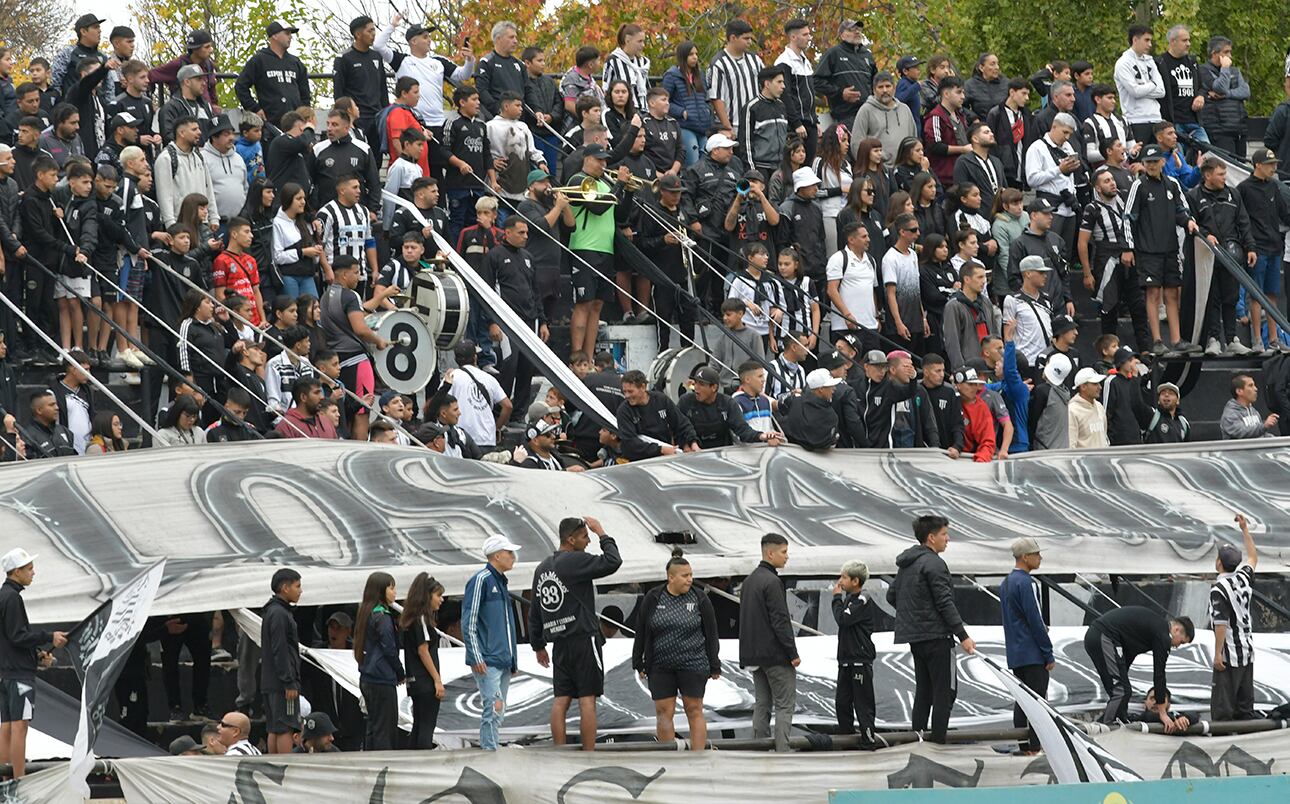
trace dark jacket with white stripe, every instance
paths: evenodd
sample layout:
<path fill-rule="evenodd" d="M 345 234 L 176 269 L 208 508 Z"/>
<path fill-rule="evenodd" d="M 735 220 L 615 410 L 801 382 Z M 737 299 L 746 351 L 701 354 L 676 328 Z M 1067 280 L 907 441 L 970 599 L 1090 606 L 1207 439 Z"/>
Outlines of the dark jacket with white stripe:
<path fill-rule="evenodd" d="M 351 174 L 359 175 L 362 186 L 361 202 L 370 210 L 379 213 L 381 209 L 381 185 L 378 174 L 378 164 L 367 143 L 347 135 L 335 141 L 324 139 L 315 146 L 312 172 L 313 190 L 313 208 L 317 209 L 336 198 L 336 184 L 341 177 Z"/>
<path fill-rule="evenodd" d="M 1125 204 L 1126 234 L 1129 247 L 1136 251 L 1154 254 L 1168 254 L 1178 251 L 1178 242 L 1175 227 L 1186 227 L 1190 215 L 1181 186 L 1176 179 L 1163 174 L 1157 179 L 1143 171 L 1134 183 Z"/>
<path fill-rule="evenodd" d="M 767 171 L 773 171 L 780 163 L 786 146 L 788 133 L 788 122 L 786 110 L 782 101 L 760 95 L 745 107 L 742 121 L 738 125 L 740 147 L 745 163 Z"/>

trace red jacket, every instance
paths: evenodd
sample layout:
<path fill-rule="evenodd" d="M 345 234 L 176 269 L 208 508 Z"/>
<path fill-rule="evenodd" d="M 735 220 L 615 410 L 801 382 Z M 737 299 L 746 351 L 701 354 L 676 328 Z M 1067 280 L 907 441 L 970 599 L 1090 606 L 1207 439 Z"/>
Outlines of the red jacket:
<path fill-rule="evenodd" d="M 336 430 L 330 419 L 319 415 L 310 420 L 304 417 L 300 408 L 292 407 L 284 414 L 284 418 L 290 421 L 280 421 L 275 428 L 284 438 L 310 438 L 339 439 Z"/>
<path fill-rule="evenodd" d="M 964 453 L 974 453 L 976 462 L 990 462 L 993 458 L 996 448 L 993 418 L 987 405 L 978 397 L 970 403 L 962 398 L 961 403 L 964 427 Z"/>
<path fill-rule="evenodd" d="M 394 104 L 386 118 L 386 126 L 387 138 L 386 148 L 390 163 L 399 158 L 401 153 L 400 136 L 408 128 L 420 130 L 429 137 L 430 135 L 414 114 L 402 105 Z M 428 158 L 432 143 L 427 141 L 419 162 L 423 176 L 431 176 Z"/>
<path fill-rule="evenodd" d="M 943 187 L 947 188 L 954 184 L 954 167 L 960 155 L 948 153 L 947 148 L 951 145 L 967 145 L 967 141 L 959 139 L 949 113 L 944 106 L 938 103 L 928 113 L 923 123 L 923 138 L 925 149 L 931 168 Z M 966 117 L 961 110 L 956 115 L 965 132 L 968 124 Z"/>

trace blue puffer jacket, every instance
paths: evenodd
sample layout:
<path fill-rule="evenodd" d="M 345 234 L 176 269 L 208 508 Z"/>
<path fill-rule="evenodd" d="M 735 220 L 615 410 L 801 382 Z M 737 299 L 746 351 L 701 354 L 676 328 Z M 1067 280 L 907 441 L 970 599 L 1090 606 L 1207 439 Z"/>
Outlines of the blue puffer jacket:
<path fill-rule="evenodd" d="M 713 117 L 706 95 L 706 86 L 693 86 L 687 82 L 676 65 L 666 71 L 662 80 L 662 86 L 668 91 L 670 100 L 669 114 L 677 120 L 682 128 L 690 130 L 701 136 L 705 136 L 713 121 Z"/>
<path fill-rule="evenodd" d="M 367 623 L 364 639 L 364 653 L 360 668 L 360 681 L 364 683 L 395 686 L 406 676 L 400 660 L 400 651 L 393 618 L 389 611 L 383 606 L 378 605 L 373 611 Z"/>
<path fill-rule="evenodd" d="M 473 665 L 482 662 L 490 667 L 505 669 L 515 672 L 517 668 L 516 629 L 514 610 L 509 594 L 506 576 L 489 565 L 476 573 L 466 584 L 462 606 L 462 627 L 466 650 L 466 665 Z"/>

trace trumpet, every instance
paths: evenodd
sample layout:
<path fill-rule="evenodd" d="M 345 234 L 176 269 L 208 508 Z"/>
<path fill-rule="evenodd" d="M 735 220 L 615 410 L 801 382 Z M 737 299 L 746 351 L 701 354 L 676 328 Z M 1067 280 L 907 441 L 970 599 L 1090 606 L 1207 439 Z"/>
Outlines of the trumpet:
<path fill-rule="evenodd" d="M 578 184 L 551 188 L 552 193 L 562 192 L 572 197 L 572 200 L 584 202 L 596 202 L 610 204 L 617 204 L 617 197 L 610 193 L 603 193 L 599 191 L 599 182 L 591 176 L 587 176 Z"/>

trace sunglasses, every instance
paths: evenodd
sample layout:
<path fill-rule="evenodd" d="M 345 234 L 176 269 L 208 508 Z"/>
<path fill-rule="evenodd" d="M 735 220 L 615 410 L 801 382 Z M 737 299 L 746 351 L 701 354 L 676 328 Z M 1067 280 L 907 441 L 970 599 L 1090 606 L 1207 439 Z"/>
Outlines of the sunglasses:
<path fill-rule="evenodd" d="M 909 233 L 918 233 L 921 229 L 918 227 L 911 228 L 907 228 L 902 231 Z"/>

